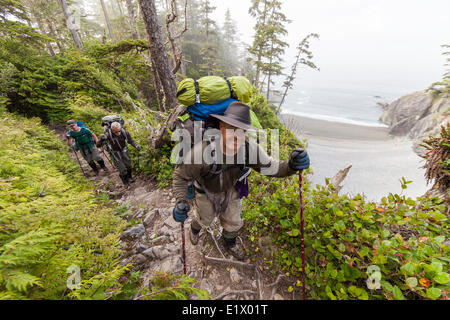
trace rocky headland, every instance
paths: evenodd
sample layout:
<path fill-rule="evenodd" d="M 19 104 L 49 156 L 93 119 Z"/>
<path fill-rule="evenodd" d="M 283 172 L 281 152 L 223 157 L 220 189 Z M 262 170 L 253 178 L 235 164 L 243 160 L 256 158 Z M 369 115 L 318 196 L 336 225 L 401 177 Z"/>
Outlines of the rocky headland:
<path fill-rule="evenodd" d="M 396 136 L 406 136 L 413 140 L 413 149 L 417 154 L 422 155 L 425 149 L 419 145 L 423 142 L 422 141 L 430 136 L 436 136 L 440 131 L 440 127 L 450 121 L 450 97 L 449 93 L 443 93 L 439 95 L 422 91 L 418 91 L 404 96 L 391 103 L 384 106 L 384 111 L 380 118 L 381 121 L 389 126 L 389 134 Z"/>

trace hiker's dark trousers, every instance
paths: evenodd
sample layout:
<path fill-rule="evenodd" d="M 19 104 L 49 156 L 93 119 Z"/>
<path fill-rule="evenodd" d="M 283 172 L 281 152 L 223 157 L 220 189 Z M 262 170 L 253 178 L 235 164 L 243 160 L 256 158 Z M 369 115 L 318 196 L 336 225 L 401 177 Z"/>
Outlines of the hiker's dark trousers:
<path fill-rule="evenodd" d="M 122 149 L 124 150 L 118 151 L 112 151 L 112 156 L 115 166 L 118 168 L 121 179 L 124 180 L 126 177 L 131 178 L 132 167 L 132 163 L 127 148 Z"/>
<path fill-rule="evenodd" d="M 105 166 L 104 162 L 99 153 L 99 149 L 95 146 L 90 147 L 92 148 L 81 149 L 80 152 L 83 157 L 88 163 L 94 171 L 98 171 L 98 169 L 94 161 L 95 161 L 99 164 L 101 168 L 104 168 Z"/>

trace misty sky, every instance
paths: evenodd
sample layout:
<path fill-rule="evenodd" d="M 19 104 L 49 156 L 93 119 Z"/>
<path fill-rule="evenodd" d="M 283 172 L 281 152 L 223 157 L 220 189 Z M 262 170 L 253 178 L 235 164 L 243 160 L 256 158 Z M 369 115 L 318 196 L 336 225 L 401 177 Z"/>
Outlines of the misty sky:
<path fill-rule="evenodd" d="M 295 55 L 295 47 L 303 37 L 312 32 L 320 34 L 320 40 L 313 40 L 311 47 L 315 56 L 314 61 L 320 68 L 320 72 L 300 70 L 298 83 L 306 82 L 315 84 L 330 85 L 343 82 L 368 87 L 373 86 L 391 88 L 395 91 L 407 93 L 411 91 L 424 89 L 432 83 L 441 79 L 444 72 L 445 59 L 442 54 L 441 44 L 450 44 L 450 0 L 363 0 L 316 0 L 312 1 L 296 0 L 283 0 L 283 11 L 292 22 L 287 26 L 289 33 L 287 40 L 290 46 L 285 55 L 285 64 L 290 67 Z M 226 7 L 230 8 L 232 18 L 236 21 L 240 34 L 239 38 L 248 43 L 252 42 L 254 19 L 248 15 L 250 0 L 212 0 L 213 5 L 217 7 L 214 16 L 221 27 Z"/>

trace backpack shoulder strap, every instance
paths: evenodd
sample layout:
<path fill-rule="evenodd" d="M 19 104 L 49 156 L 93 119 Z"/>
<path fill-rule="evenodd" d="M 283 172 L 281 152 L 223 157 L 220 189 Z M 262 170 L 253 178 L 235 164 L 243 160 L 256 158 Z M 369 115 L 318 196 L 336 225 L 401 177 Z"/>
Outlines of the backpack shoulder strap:
<path fill-rule="evenodd" d="M 217 159 L 216 144 L 215 140 L 210 137 L 210 138 L 207 142 L 208 145 L 211 145 L 211 152 L 213 155 L 213 162 L 210 166 L 207 174 L 203 175 L 202 177 L 207 180 L 212 178 L 216 175 L 220 174 L 223 170 L 222 169 L 222 165 L 217 163 Z"/>
<path fill-rule="evenodd" d="M 128 136 L 126 131 L 122 126 L 121 130 L 121 134 L 122 134 L 124 138 L 127 143 L 130 143 L 128 139 Z"/>
<path fill-rule="evenodd" d="M 229 88 L 230 92 L 230 98 L 237 99 L 236 95 L 234 91 L 230 82 L 227 77 L 224 77 L 225 80 Z"/>
<path fill-rule="evenodd" d="M 200 103 L 200 96 L 199 85 L 197 80 L 194 80 L 195 89 L 196 97 L 196 103 Z"/>

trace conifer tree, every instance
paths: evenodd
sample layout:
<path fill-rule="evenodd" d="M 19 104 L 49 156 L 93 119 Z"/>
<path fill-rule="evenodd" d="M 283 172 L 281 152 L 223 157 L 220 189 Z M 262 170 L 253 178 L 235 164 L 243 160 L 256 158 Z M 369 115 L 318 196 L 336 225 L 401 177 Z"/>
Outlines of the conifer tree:
<path fill-rule="evenodd" d="M 203 57 L 203 61 L 200 67 L 202 72 L 208 75 L 212 75 L 217 68 L 218 62 L 217 56 L 218 54 L 216 37 L 217 35 L 217 27 L 215 21 L 211 19 L 210 15 L 217 7 L 212 6 L 210 0 L 203 0 L 200 6 L 202 14 L 201 25 L 203 26 L 202 31 L 204 37 L 200 53 Z"/>
<path fill-rule="evenodd" d="M 251 47 L 248 48 L 248 51 L 255 57 L 255 61 L 254 59 L 256 69 L 255 72 L 255 76 L 253 84 L 257 87 L 261 86 L 260 85 L 260 75 L 262 64 L 263 56 L 267 50 L 266 33 L 266 22 L 268 14 L 268 4 L 269 0 L 252 0 L 252 4 L 248 11 L 250 15 L 256 19 L 256 23 L 254 27 L 255 33 L 253 42 Z"/>
<path fill-rule="evenodd" d="M 267 42 L 267 50 L 264 57 L 266 60 L 261 66 L 261 72 L 267 76 L 267 90 L 266 97 L 269 101 L 271 84 L 274 84 L 272 77 L 281 75 L 283 70 L 282 63 L 286 46 L 287 48 L 289 44 L 281 39 L 283 36 L 287 35 L 287 31 L 284 25 L 290 22 L 286 17 L 284 13 L 281 12 L 281 1 L 272 1 L 268 4 L 269 10 L 269 15 L 265 29 L 265 31 Z"/>
<path fill-rule="evenodd" d="M 236 74 L 237 70 L 237 59 L 238 48 L 236 43 L 236 39 L 237 29 L 234 22 L 231 17 L 231 13 L 228 7 L 225 13 L 225 18 L 222 30 L 223 35 L 222 48 L 222 52 L 224 68 L 224 72 L 226 76 L 230 76 Z"/>
<path fill-rule="evenodd" d="M 292 89 L 295 78 L 299 64 L 304 65 L 308 67 L 313 69 L 320 70 L 311 60 L 313 58 L 313 54 L 309 49 L 309 44 L 310 38 L 319 38 L 319 34 L 311 33 L 302 40 L 297 47 L 297 53 L 294 64 L 292 65 L 290 74 L 283 83 L 283 87 L 285 88 L 283 95 L 278 107 L 277 113 L 279 114 L 283 103 L 289 89 Z"/>
<path fill-rule="evenodd" d="M 270 87 L 273 82 L 272 76 L 281 75 L 283 68 L 281 64 L 285 48 L 289 45 L 281 38 L 287 34 L 285 24 L 290 22 L 281 10 L 282 1 L 274 0 L 252 0 L 252 5 L 249 10 L 250 15 L 256 18 L 254 41 L 252 45 L 248 50 L 255 58 L 256 71 L 254 85 L 261 89 L 267 80 L 267 89 L 266 98 L 269 99 L 270 93 Z M 265 74 L 265 78 L 261 81 L 261 74 Z"/>

